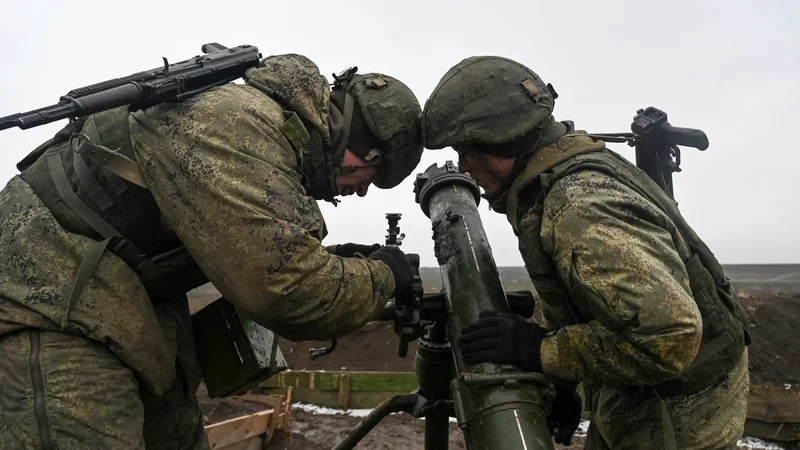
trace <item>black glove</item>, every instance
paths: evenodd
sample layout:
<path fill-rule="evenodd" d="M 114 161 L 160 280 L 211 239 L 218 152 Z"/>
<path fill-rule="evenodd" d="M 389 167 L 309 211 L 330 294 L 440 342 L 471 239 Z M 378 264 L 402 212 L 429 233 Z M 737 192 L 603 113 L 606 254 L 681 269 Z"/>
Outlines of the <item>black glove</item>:
<path fill-rule="evenodd" d="M 393 294 L 395 298 L 405 293 L 413 287 L 414 279 L 414 274 L 413 269 L 404 252 L 397 247 L 391 246 L 383 246 L 370 255 L 368 259 L 378 260 L 383 262 L 388 265 L 394 275 L 395 285 L 395 290 Z"/>
<path fill-rule="evenodd" d="M 372 253 L 381 248 L 380 244 L 367 245 L 352 243 L 347 243 L 345 244 L 340 244 L 336 246 L 335 255 L 342 257 L 354 257 L 356 253 L 358 253 L 365 257 L 369 257 Z"/>
<path fill-rule="evenodd" d="M 501 314 L 491 311 L 485 310 L 480 312 L 480 320 L 463 328 L 458 341 L 461 354 L 465 364 L 469 365 L 487 362 L 513 365 L 529 372 L 541 372 L 540 347 L 542 337 L 546 334 L 545 330 L 535 323 L 529 323 L 521 316 L 514 314 Z"/>
<path fill-rule="evenodd" d="M 547 418 L 550 433 L 557 444 L 570 445 L 572 438 L 580 423 L 581 418 L 582 404 L 580 395 L 576 392 L 556 387 L 556 396 L 554 400 L 551 413 Z"/>

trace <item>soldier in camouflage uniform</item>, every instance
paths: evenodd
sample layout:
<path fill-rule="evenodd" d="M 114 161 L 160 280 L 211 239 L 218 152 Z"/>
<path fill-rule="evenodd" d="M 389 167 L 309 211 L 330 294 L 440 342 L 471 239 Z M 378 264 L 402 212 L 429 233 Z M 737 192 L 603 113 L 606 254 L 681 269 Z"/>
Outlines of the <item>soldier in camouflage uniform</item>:
<path fill-rule="evenodd" d="M 482 188 L 493 210 L 506 215 L 519 241 L 519 248 L 543 306 L 543 323 L 530 323 L 517 316 L 484 312 L 477 323 L 465 327 L 458 346 L 466 364 L 486 362 L 507 363 L 548 376 L 557 388 L 549 422 L 556 443 L 569 442 L 579 422 L 582 405 L 574 388 L 583 383 L 585 407 L 591 416 L 586 449 L 734 449 L 743 432 L 748 392 L 748 320 L 716 258 L 681 216 L 675 202 L 642 171 L 586 133 L 575 130 L 571 121 L 557 122 L 552 114 L 556 93 L 528 68 L 507 58 L 484 56 L 464 59 L 445 74 L 426 103 L 423 113 L 423 144 L 431 150 L 450 146 L 459 153 L 459 171 L 468 172 Z"/>
<path fill-rule="evenodd" d="M 411 288 L 412 270 L 402 250 L 353 244 L 323 247 L 326 228 L 316 200 L 334 201 L 337 195 L 366 194 L 370 183 L 386 190 L 399 184 L 416 166 L 422 153 L 419 102 L 405 85 L 388 75 L 347 72 L 331 88 L 314 63 L 300 55 L 271 56 L 246 72 L 244 84 L 229 84 L 210 89 L 178 104 L 162 104 L 132 113 L 122 107 L 71 123 L 38 149 L 42 155 L 6 184 L 0 199 L 0 448 L 185 449 L 209 448 L 195 391 L 202 380 L 195 354 L 186 292 L 209 281 L 230 301 L 262 325 L 291 340 L 324 340 L 356 330 L 374 317 L 390 297 Z M 120 157 L 104 158 L 110 148 Z M 350 257 L 358 250 L 367 258 Z"/>

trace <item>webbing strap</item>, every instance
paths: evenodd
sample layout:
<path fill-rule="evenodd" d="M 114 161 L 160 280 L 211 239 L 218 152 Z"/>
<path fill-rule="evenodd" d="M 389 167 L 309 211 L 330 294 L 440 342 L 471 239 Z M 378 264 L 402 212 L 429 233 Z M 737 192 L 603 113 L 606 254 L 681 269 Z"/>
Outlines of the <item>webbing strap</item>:
<path fill-rule="evenodd" d="M 696 367 L 701 365 L 718 353 L 734 343 L 734 339 L 727 331 L 708 342 L 702 344 L 695 358 L 690 367 Z M 685 394 L 687 388 L 676 379 L 674 381 L 670 380 L 654 386 L 657 393 L 662 397 L 669 397 L 676 395 Z M 704 322 L 713 322 L 717 321 L 717 312 L 713 311 L 709 316 L 704 318 Z M 701 387 L 707 385 L 711 380 L 698 380 L 694 379 L 691 384 L 696 386 L 699 382 Z"/>
<path fill-rule="evenodd" d="M 66 323 L 69 313 L 76 303 L 103 254 L 113 238 L 116 242 L 109 249 L 140 274 L 156 269 L 155 264 L 101 217 L 85 204 L 75 193 L 72 188 L 63 166 L 61 156 L 58 152 L 47 156 L 48 168 L 58 193 L 63 201 L 83 220 L 106 239 L 92 244 L 82 258 L 78 271 L 69 295 L 62 323 L 62 328 Z"/>
<path fill-rule="evenodd" d="M 83 187 L 87 192 L 91 198 L 101 211 L 105 211 L 114 205 L 113 200 L 106 194 L 86 163 L 79 153 L 73 151 L 74 164 L 76 176 Z"/>
<path fill-rule="evenodd" d="M 102 241 L 96 242 L 89 247 L 81 261 L 77 275 L 73 281 L 66 307 L 62 320 L 61 329 L 63 330 L 67 322 L 70 313 L 75 305 L 92 274 L 96 268 L 105 250 L 112 238 L 107 238 Z"/>
<path fill-rule="evenodd" d="M 83 128 L 83 133 L 77 133 L 72 136 L 70 140 L 82 137 L 87 141 L 92 142 L 102 142 L 95 120 L 95 116 L 90 116 Z M 120 196 L 126 192 L 128 188 L 128 184 L 119 176 L 112 176 L 113 173 L 101 164 L 101 169 L 106 177 L 107 180 L 116 194 Z M 71 141 L 71 146 L 74 150 L 74 146 Z"/>
<path fill-rule="evenodd" d="M 592 386 L 589 382 L 585 381 L 583 382 L 584 400 L 584 411 L 593 412 L 594 408 L 593 407 Z"/>
<path fill-rule="evenodd" d="M 344 109 L 343 113 L 344 125 L 344 130 L 343 139 L 346 144 L 349 139 L 349 135 L 351 127 L 354 105 L 354 98 L 350 94 L 346 92 L 345 95 Z"/>
<path fill-rule="evenodd" d="M 675 433 L 668 410 L 664 401 L 658 394 L 655 389 L 651 388 L 656 397 L 661 404 L 662 422 L 662 429 L 664 441 L 664 450 L 678 450 Z"/>
<path fill-rule="evenodd" d="M 121 236 L 120 233 L 86 205 L 73 191 L 62 164 L 61 154 L 57 153 L 53 153 L 47 157 L 47 162 L 50 173 L 58 193 L 63 201 L 83 220 L 90 226 L 105 238 L 110 238 L 116 236 Z"/>
<path fill-rule="evenodd" d="M 730 345 L 734 343 L 734 338 L 727 332 L 725 332 L 711 341 L 701 346 L 692 364 L 698 366 L 704 363 L 704 362 Z M 715 310 L 712 314 L 716 314 Z"/>
<path fill-rule="evenodd" d="M 117 175 L 106 167 L 102 167 L 107 180 L 118 196 L 123 194 L 128 190 L 128 185 L 121 176 Z"/>
<path fill-rule="evenodd" d="M 134 161 L 117 152 L 100 145 L 96 145 L 85 139 L 79 147 L 79 153 L 91 161 L 105 168 L 114 174 L 124 179 L 145 189 L 149 189 L 142 174 L 138 164 Z"/>
<path fill-rule="evenodd" d="M 606 148 L 602 141 L 596 141 L 579 134 L 572 134 L 564 136 L 552 145 L 538 149 L 528 163 L 525 169 L 516 177 L 509 190 L 509 194 L 506 203 L 506 216 L 514 231 L 518 233 L 518 219 L 519 197 L 521 189 L 541 174 L 572 157 L 581 154 Z"/>
<path fill-rule="evenodd" d="M 277 358 L 276 358 L 278 347 L 278 340 L 279 336 L 273 332 L 272 334 L 273 340 L 270 356 L 270 367 L 272 368 L 277 367 Z"/>

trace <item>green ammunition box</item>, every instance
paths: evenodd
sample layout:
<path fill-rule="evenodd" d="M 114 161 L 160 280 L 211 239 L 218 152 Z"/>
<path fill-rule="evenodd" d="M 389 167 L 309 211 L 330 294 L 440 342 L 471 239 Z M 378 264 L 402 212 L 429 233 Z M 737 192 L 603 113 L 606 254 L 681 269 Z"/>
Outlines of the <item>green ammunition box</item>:
<path fill-rule="evenodd" d="M 215 398 L 243 394 L 255 386 L 287 368 L 287 363 L 278 346 L 278 336 L 271 331 L 256 323 L 224 298 L 220 298 L 194 314 L 192 318 L 197 355 L 209 396 Z"/>

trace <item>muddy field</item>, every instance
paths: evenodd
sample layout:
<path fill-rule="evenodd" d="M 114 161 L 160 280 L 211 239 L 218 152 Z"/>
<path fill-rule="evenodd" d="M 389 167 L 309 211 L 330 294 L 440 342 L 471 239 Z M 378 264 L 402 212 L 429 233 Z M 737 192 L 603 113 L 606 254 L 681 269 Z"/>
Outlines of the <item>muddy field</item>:
<path fill-rule="evenodd" d="M 295 409 L 292 413 L 292 434 L 289 440 L 275 440 L 266 448 L 270 450 L 328 450 L 347 434 L 346 433 L 362 419 L 343 414 L 319 414 Z M 371 431 L 354 449 L 359 450 L 420 450 L 424 448 L 424 422 L 405 415 L 390 415 Z M 736 448 L 744 450 L 799 450 L 800 446 L 783 443 L 774 443 L 744 437 Z M 449 450 L 465 450 L 464 439 L 456 424 L 451 422 L 450 431 Z M 582 449 L 584 444 L 586 422 L 583 423 L 583 431 L 579 429 L 569 446 L 554 444 L 555 450 L 575 450 Z"/>
<path fill-rule="evenodd" d="M 800 328 L 800 294 L 768 293 L 762 292 L 754 295 L 740 293 L 739 299 L 750 314 L 753 343 L 750 348 L 750 361 L 751 383 L 777 386 L 800 385 L 800 348 L 794 341 Z M 390 324 L 376 322 L 338 340 L 337 349 L 331 354 L 313 361 L 308 356 L 308 350 L 313 347 L 326 346 L 328 342 L 310 342 L 294 343 L 284 340 L 280 341 L 281 348 L 292 370 L 413 371 L 416 345 L 411 342 L 406 359 L 396 355 L 397 339 Z M 329 449 L 362 419 L 344 414 L 322 414 L 300 409 L 292 409 L 292 439 L 285 441 L 275 440 L 269 449 L 304 450 Z M 423 448 L 424 422 L 402 414 L 396 414 L 388 417 L 367 436 L 357 448 L 402 450 Z M 211 401 L 201 392 L 204 409 L 210 423 L 253 412 L 263 407 L 227 399 Z M 450 423 L 451 449 L 465 449 L 463 438 L 455 423 Z M 800 449 L 798 445 L 781 444 L 773 446 L 759 442 L 739 448 Z M 571 447 L 557 446 L 558 449 L 582 448 L 583 437 L 578 435 Z"/>
<path fill-rule="evenodd" d="M 328 450 L 346 436 L 348 432 L 362 420 L 362 415 L 350 415 L 342 412 L 332 413 L 328 411 L 320 413 L 307 405 L 302 405 L 307 407 L 294 407 L 291 414 L 291 436 L 287 439 L 281 439 L 278 434 L 266 448 L 266 450 Z M 424 421 L 416 419 L 404 414 L 392 414 L 383 419 L 354 449 L 359 450 L 420 450 L 424 448 Z M 206 414 L 210 413 L 211 423 L 221 420 L 255 412 L 263 408 L 252 402 L 213 401 L 201 396 Z M 800 450 L 798 443 L 776 443 L 744 437 L 737 449 L 748 450 Z M 555 450 L 577 450 L 583 448 L 587 422 L 583 422 L 581 427 L 576 433 L 570 446 L 554 444 Z M 449 450 L 462 450 L 466 448 L 463 436 L 455 423 L 451 422 L 449 426 L 450 431 Z"/>
<path fill-rule="evenodd" d="M 753 342 L 749 349 L 751 382 L 755 384 L 784 386 L 785 384 L 800 385 L 800 347 L 795 342 L 800 326 L 800 294 L 790 295 L 755 295 L 739 294 L 740 300 L 751 315 L 751 333 Z M 295 343 L 284 340 L 279 345 L 292 370 L 358 370 L 381 371 L 413 371 L 416 343 L 410 343 L 408 353 L 404 359 L 396 355 L 397 339 L 392 330 L 392 324 L 376 322 L 338 340 L 336 350 L 331 354 L 312 361 L 308 356 L 308 349 L 315 347 L 326 346 L 327 342 L 305 342 Z"/>
<path fill-rule="evenodd" d="M 292 413 L 292 432 L 291 439 L 285 440 L 275 440 L 267 448 L 271 450 L 328 450 L 347 435 L 347 432 L 359 422 L 362 418 L 339 414 L 318 414 L 294 409 Z M 393 414 L 387 417 L 366 436 L 361 441 L 354 449 L 360 450 L 418 450 L 424 448 L 424 422 L 404 414 Z M 466 449 L 462 434 L 455 423 L 450 423 L 450 450 Z"/>

